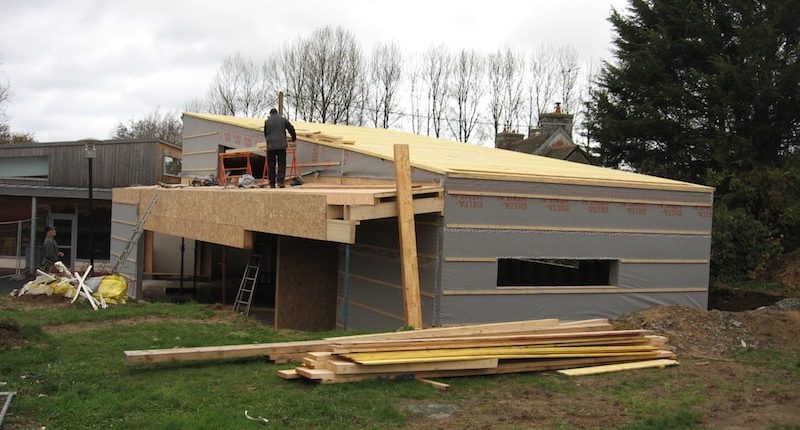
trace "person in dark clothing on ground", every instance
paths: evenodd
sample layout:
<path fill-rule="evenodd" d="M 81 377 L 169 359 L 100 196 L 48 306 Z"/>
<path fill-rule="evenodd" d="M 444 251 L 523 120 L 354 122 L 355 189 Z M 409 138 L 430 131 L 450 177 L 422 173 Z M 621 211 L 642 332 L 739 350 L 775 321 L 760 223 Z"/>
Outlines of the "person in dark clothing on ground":
<path fill-rule="evenodd" d="M 284 189 L 284 185 L 286 166 L 286 150 L 288 146 L 287 142 L 286 131 L 291 135 L 291 142 L 296 142 L 296 133 L 292 124 L 286 119 L 278 113 L 276 109 L 271 109 L 270 114 L 264 125 L 264 135 L 266 140 L 267 150 L 268 176 L 270 188 L 280 187 Z"/>
<path fill-rule="evenodd" d="M 45 226 L 45 238 L 42 247 L 43 256 L 41 266 L 41 270 L 48 273 L 51 273 L 53 268 L 54 263 L 60 259 L 64 255 L 63 252 L 59 252 L 57 243 L 55 239 L 56 233 L 56 229 L 51 226 Z"/>

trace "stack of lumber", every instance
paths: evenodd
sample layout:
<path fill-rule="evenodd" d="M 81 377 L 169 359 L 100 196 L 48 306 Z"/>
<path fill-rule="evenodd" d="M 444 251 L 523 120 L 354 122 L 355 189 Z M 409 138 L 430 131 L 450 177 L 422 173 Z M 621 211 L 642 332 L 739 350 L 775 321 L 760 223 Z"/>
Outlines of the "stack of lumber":
<path fill-rule="evenodd" d="M 517 323 L 480 325 L 327 339 L 330 343 L 326 348 L 304 354 L 302 366 L 277 372 L 284 379 L 309 379 L 325 383 L 339 383 L 373 379 L 414 378 L 418 379 L 582 368 L 598 366 L 597 372 L 586 370 L 574 374 L 585 374 L 623 370 L 627 367 L 609 368 L 599 366 L 623 363 L 637 363 L 630 368 L 661 367 L 676 364 L 674 353 L 664 350 L 666 337 L 650 336 L 645 330 L 614 330 L 607 320 L 592 320 L 564 323 L 554 320 L 537 320 Z"/>
<path fill-rule="evenodd" d="M 303 363 L 299 367 L 279 371 L 278 375 L 285 379 L 308 379 L 324 383 L 337 383 L 376 379 L 412 378 L 416 379 L 573 369 L 563 373 L 576 375 L 608 372 L 630 368 L 661 367 L 676 364 L 674 353 L 665 349 L 667 338 L 649 335 L 646 330 L 614 330 L 606 318 L 562 323 L 556 319 L 536 320 L 427 329 L 421 330 L 339 337 L 307 341 L 129 351 L 125 351 L 126 363 L 133 364 L 257 357 L 267 357 L 278 364 L 293 361 Z"/>

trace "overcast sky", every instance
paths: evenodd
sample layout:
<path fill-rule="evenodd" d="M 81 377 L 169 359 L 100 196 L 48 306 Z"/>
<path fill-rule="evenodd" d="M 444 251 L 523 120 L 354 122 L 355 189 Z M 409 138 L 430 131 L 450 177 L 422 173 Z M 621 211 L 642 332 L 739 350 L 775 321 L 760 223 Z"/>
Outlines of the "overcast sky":
<path fill-rule="evenodd" d="M 405 53 L 421 53 L 432 45 L 443 44 L 453 49 L 474 48 L 487 53 L 506 46 L 530 52 L 542 45 L 574 47 L 587 61 L 610 57 L 611 27 L 607 20 L 612 7 L 623 10 L 626 0 L 508 1 L 371 1 L 305 0 L 283 1 L 180 1 L 0 0 L 0 79 L 10 83 L 14 96 L 6 110 L 12 130 L 33 133 L 39 142 L 111 137 L 115 124 L 138 118 L 158 107 L 163 111 L 181 111 L 188 99 L 203 98 L 219 64 L 226 55 L 238 52 L 259 61 L 288 41 L 326 25 L 346 27 L 366 49 L 378 42 L 396 42 Z"/>

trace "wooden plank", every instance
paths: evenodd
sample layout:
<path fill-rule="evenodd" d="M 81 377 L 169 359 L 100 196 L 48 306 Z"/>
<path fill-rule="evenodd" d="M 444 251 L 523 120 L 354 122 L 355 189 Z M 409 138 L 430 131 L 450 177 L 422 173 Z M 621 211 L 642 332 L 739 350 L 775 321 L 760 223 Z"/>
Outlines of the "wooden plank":
<path fill-rule="evenodd" d="M 448 384 L 437 381 L 431 380 L 433 379 L 421 378 L 416 378 L 416 380 L 420 382 L 431 386 L 435 388 L 440 391 L 448 391 L 451 386 Z"/>
<path fill-rule="evenodd" d="M 322 340 L 308 341 L 252 344 L 180 348 L 124 351 L 126 364 L 157 363 L 168 362 L 224 359 L 268 356 L 272 354 L 306 351 L 325 347 L 329 342 Z"/>
<path fill-rule="evenodd" d="M 545 358 L 549 356 L 576 356 L 623 355 L 627 353 L 642 353 L 656 350 L 655 346 L 647 345 L 619 346 L 568 346 L 562 347 L 532 346 L 489 347 L 461 348 L 403 351 L 349 353 L 340 355 L 361 364 L 371 365 L 403 363 L 415 363 L 425 361 L 437 361 L 464 360 L 470 358 Z"/>
<path fill-rule="evenodd" d="M 472 336 L 482 334 L 516 332 L 558 327 L 558 319 L 540 319 L 538 320 L 532 320 L 511 322 L 479 324 L 449 327 L 431 328 L 423 330 L 359 335 L 325 338 L 329 341 L 350 340 L 404 339 L 423 338 L 431 338 L 441 336 Z"/>
<path fill-rule="evenodd" d="M 656 360 L 652 360 L 629 363 L 606 365 L 567 369 L 558 370 L 558 373 L 570 376 L 582 376 L 636 369 L 655 368 L 653 367 L 662 368 L 679 364 L 677 360 L 661 359 Z"/>
<path fill-rule="evenodd" d="M 597 364 L 602 364 L 630 362 L 663 358 L 675 358 L 673 353 L 666 351 L 659 351 L 650 353 L 638 355 L 595 357 L 550 359 L 544 360 L 500 362 L 497 368 L 491 369 L 456 370 L 449 371 L 427 372 L 417 372 L 416 377 L 433 378 L 482 375 L 545 371 Z"/>
<path fill-rule="evenodd" d="M 422 312 L 420 294 L 416 239 L 411 189 L 411 170 L 408 145 L 394 144 L 395 175 L 397 187 L 396 197 L 399 231 L 399 242 L 401 253 L 401 268 L 406 325 L 414 329 L 422 329 Z"/>
<path fill-rule="evenodd" d="M 357 222 L 353 222 L 335 219 L 328 219 L 326 225 L 326 240 L 332 242 L 354 244 L 355 242 L 356 228 Z"/>
<path fill-rule="evenodd" d="M 345 220 L 356 221 L 374 219 L 388 218 L 397 216 L 397 206 L 396 202 L 384 202 L 369 206 L 347 206 L 344 216 Z M 444 199 L 440 197 L 413 199 L 412 204 L 414 214 L 437 213 L 441 213 L 444 209 Z"/>
<path fill-rule="evenodd" d="M 332 371 L 337 375 L 355 374 L 384 373 L 390 373 L 445 370 L 495 368 L 498 364 L 497 358 L 491 359 L 479 358 L 481 359 L 458 360 L 442 362 L 426 362 L 378 365 L 371 366 L 355 363 L 351 361 L 336 359 L 324 360 L 320 363 L 324 369 Z"/>
<path fill-rule="evenodd" d="M 397 340 L 347 341 L 332 343 L 329 348 L 331 352 L 339 354 L 356 352 L 379 351 L 421 350 L 430 349 L 459 348 L 500 346 L 513 346 L 556 344 L 567 344 L 603 342 L 607 343 L 623 341 L 627 342 L 631 341 L 635 342 L 648 343 L 649 339 L 644 336 L 648 331 L 640 330 L 621 330 L 615 331 L 521 335 L 489 336 L 453 337 L 445 338 Z"/>
<path fill-rule="evenodd" d="M 283 379 L 290 380 L 295 379 L 299 379 L 301 376 L 297 373 L 296 369 L 282 369 L 277 371 L 278 376 Z"/>
<path fill-rule="evenodd" d="M 304 367 L 298 367 L 294 370 L 296 370 L 297 374 L 309 379 L 325 381 L 334 381 L 335 373 L 331 371 L 323 369 L 312 369 Z"/>
<path fill-rule="evenodd" d="M 145 231 L 144 244 L 144 265 L 143 269 L 144 273 L 152 273 L 153 271 L 154 240 L 154 233 L 151 231 Z"/>

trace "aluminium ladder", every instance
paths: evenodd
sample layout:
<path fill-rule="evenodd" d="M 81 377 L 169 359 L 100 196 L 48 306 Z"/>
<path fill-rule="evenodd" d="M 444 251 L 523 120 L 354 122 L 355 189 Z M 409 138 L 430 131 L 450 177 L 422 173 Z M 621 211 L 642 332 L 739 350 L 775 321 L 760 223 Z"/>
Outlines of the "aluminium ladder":
<path fill-rule="evenodd" d="M 120 270 L 124 265 L 128 255 L 131 251 L 140 237 L 143 231 L 144 225 L 153 208 L 159 199 L 159 195 L 157 192 L 148 205 L 145 211 L 139 219 L 137 223 L 134 227 L 131 236 L 120 255 L 112 270 L 112 274 L 118 274 Z"/>
<path fill-rule="evenodd" d="M 254 292 L 256 286 L 262 258 L 260 254 L 251 254 L 244 272 L 233 306 L 233 310 L 249 317 L 249 314 Z M 245 307 L 243 311 L 241 306 Z"/>

